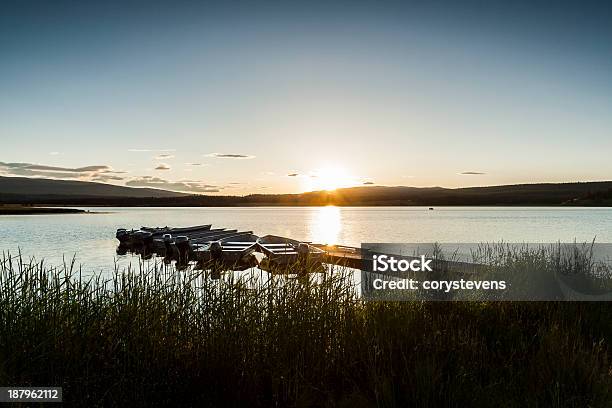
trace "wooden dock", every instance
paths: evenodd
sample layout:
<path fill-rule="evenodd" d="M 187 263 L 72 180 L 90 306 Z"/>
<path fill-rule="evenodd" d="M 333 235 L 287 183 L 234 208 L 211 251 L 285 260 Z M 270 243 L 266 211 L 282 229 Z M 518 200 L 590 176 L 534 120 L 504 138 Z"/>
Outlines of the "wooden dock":
<path fill-rule="evenodd" d="M 357 247 L 352 247 L 340 245 L 310 244 L 313 246 L 317 247 L 325 252 L 325 263 L 348 267 L 357 269 L 361 269 L 364 265 L 364 263 L 372 263 L 372 254 Z"/>

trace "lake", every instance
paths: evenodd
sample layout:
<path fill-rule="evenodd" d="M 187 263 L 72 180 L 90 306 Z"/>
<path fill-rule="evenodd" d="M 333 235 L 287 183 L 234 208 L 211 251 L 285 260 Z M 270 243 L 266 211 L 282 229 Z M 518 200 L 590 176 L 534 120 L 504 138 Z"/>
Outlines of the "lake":
<path fill-rule="evenodd" d="M 115 234 L 116 228 L 137 228 L 143 225 L 176 227 L 210 223 L 214 226 L 250 230 L 259 235 L 274 234 L 307 241 L 358 246 L 363 242 L 498 242 L 502 240 L 509 242 L 555 242 L 590 241 L 595 237 L 599 243 L 612 242 L 612 208 L 540 207 L 437 207 L 433 210 L 423 207 L 291 207 L 121 208 L 81 208 L 93 212 L 89 214 L 28 215 L 0 216 L 0 250 L 15 255 L 19 249 L 25 257 L 44 258 L 48 264 L 60 264 L 64 255 L 68 259 L 76 255 L 76 261 L 83 265 L 83 271 L 112 270 L 115 260 L 121 265 L 136 264 L 138 259 L 131 255 L 118 256 L 115 251 L 117 244 Z"/>

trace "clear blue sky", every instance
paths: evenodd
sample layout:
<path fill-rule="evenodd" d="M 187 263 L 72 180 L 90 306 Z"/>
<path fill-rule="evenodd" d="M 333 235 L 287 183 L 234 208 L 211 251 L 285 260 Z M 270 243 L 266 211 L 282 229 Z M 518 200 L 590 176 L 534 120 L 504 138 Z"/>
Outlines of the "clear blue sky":
<path fill-rule="evenodd" d="M 375 184 L 454 187 L 528 182 L 612 180 L 612 8 L 601 2 L 506 2 L 346 2 L 101 2 L 27 1 L 0 2 L 0 175 L 62 178 L 225 194 L 294 192 L 345 185 Z"/>

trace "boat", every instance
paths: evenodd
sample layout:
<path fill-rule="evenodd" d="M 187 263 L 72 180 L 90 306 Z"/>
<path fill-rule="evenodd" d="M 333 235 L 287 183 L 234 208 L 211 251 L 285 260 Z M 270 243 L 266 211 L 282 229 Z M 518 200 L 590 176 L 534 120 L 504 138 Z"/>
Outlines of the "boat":
<path fill-rule="evenodd" d="M 196 240 L 191 246 L 194 260 L 203 261 L 217 260 L 229 262 L 237 262 L 242 258 L 257 249 L 257 242 L 258 236 L 252 234 L 252 231 L 248 231 L 238 232 L 235 230 L 223 232 L 224 233 L 202 239 Z"/>
<path fill-rule="evenodd" d="M 198 250 L 202 247 L 207 247 L 208 244 L 223 238 L 237 234 L 238 230 L 226 230 L 216 231 L 212 230 L 208 232 L 196 235 L 180 235 L 173 237 L 169 234 L 164 234 L 164 245 L 166 249 L 166 254 L 172 256 L 183 253 L 183 258 L 192 258 L 194 251 Z"/>
<path fill-rule="evenodd" d="M 169 233 L 164 233 L 161 237 L 157 237 L 153 239 L 153 250 L 160 250 L 164 248 L 168 251 L 170 245 L 175 242 L 176 238 L 185 234 L 177 235 L 173 235 Z M 204 237 L 216 235 L 225 232 L 227 232 L 225 228 L 219 228 L 206 230 L 200 232 L 187 234 L 190 240 L 200 239 Z M 232 231 L 237 231 L 235 230 L 229 230 Z"/>
<path fill-rule="evenodd" d="M 121 246 L 128 246 L 132 245 L 141 244 L 152 237 L 152 233 L 147 231 L 139 230 L 133 230 L 127 231 L 124 227 L 116 230 L 116 237 L 119 241 Z"/>
<path fill-rule="evenodd" d="M 201 230 L 211 230 L 211 224 L 207 224 L 205 225 L 201 225 L 186 227 L 178 227 L 174 228 L 168 227 L 150 227 L 142 226 L 139 230 L 150 232 L 157 235 L 165 233 L 175 234 L 182 233 L 193 232 Z"/>
<path fill-rule="evenodd" d="M 221 239 L 222 240 L 217 241 L 221 247 L 221 260 L 229 262 L 238 262 L 244 257 L 252 253 L 258 248 L 257 244 L 258 236 L 251 233 L 245 233 L 243 234 L 235 235 Z"/>
<path fill-rule="evenodd" d="M 119 240 L 120 244 L 127 244 L 130 240 L 131 234 L 135 231 L 133 230 L 129 231 L 124 228 L 118 228 L 116 232 L 116 238 Z"/>
<path fill-rule="evenodd" d="M 259 248 L 268 258 L 272 262 L 278 264 L 285 264 L 294 263 L 300 261 L 317 262 L 321 262 L 326 252 L 307 243 L 283 237 L 272 235 L 266 235 L 257 241 Z"/>
<path fill-rule="evenodd" d="M 207 246 L 211 243 L 227 237 L 246 233 L 250 233 L 250 231 L 246 232 L 240 232 L 235 229 L 230 230 L 226 230 L 222 231 L 212 234 L 204 234 L 200 236 L 195 236 L 190 239 L 190 245 L 193 250 L 199 247 L 203 247 Z"/>
<path fill-rule="evenodd" d="M 128 245 L 147 243 L 152 243 L 153 238 L 167 234 L 175 235 L 180 234 L 190 234 L 204 232 L 211 229 L 211 224 L 201 225 L 189 227 L 172 228 L 166 227 L 159 227 L 155 228 L 143 226 L 138 230 L 134 230 L 128 231 L 123 228 L 118 229 L 116 233 L 116 237 L 120 242 L 121 244 Z"/>

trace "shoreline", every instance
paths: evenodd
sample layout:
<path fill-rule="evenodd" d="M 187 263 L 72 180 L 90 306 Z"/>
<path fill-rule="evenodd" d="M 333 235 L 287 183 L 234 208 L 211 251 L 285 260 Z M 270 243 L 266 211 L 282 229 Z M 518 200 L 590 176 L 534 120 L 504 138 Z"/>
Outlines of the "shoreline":
<path fill-rule="evenodd" d="M 74 208 L 54 207 L 40 207 L 18 206 L 0 206 L 0 215 L 39 215 L 48 214 L 75 214 L 88 213 L 88 211 Z"/>

